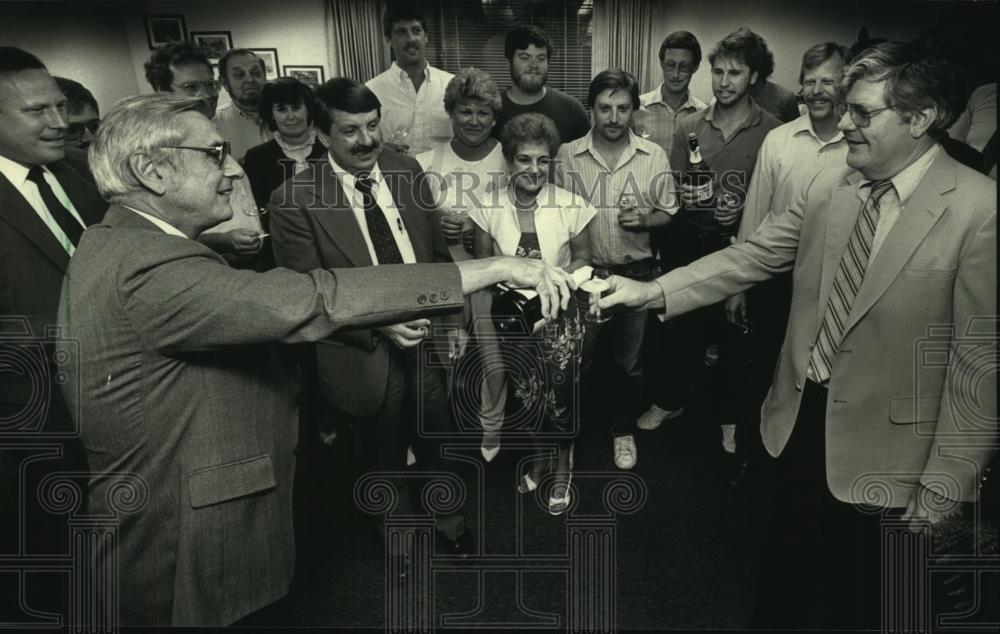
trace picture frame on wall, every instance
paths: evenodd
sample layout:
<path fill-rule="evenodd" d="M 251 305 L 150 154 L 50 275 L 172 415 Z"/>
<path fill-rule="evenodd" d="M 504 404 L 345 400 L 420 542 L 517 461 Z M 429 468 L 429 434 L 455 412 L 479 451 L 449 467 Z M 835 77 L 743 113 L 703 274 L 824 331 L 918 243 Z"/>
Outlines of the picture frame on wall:
<path fill-rule="evenodd" d="M 192 31 L 190 34 L 190 41 L 201 48 L 205 53 L 211 63 L 215 64 L 225 51 L 233 48 L 233 43 L 231 31 Z"/>
<path fill-rule="evenodd" d="M 151 50 L 168 43 L 175 42 L 184 42 L 188 39 L 184 15 L 175 15 L 159 14 L 144 16 L 145 28 L 148 45 Z"/>
<path fill-rule="evenodd" d="M 301 81 L 315 89 L 317 87 L 325 81 L 324 67 L 320 65 L 285 65 L 282 72 L 283 76 L 291 77 Z"/>
<path fill-rule="evenodd" d="M 248 50 L 254 53 L 264 61 L 267 80 L 276 79 L 279 75 L 280 68 L 278 60 L 278 56 L 276 48 L 248 48 Z"/>

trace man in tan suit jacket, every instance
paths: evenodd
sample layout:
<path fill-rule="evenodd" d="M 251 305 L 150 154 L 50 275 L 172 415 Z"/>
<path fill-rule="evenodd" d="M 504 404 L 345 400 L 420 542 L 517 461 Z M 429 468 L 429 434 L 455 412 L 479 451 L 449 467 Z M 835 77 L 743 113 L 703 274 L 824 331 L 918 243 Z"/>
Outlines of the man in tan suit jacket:
<path fill-rule="evenodd" d="M 200 99 L 149 94 L 123 101 L 106 117 L 90 149 L 95 179 L 103 195 L 114 203 L 103 222 L 85 232 L 67 272 L 59 308 L 59 324 L 65 336 L 78 342 L 80 364 L 70 369 L 64 392 L 75 414 L 93 474 L 89 486 L 90 513 L 117 520 L 115 540 L 94 548 L 94 579 L 108 579 L 108 588 L 74 588 L 74 597 L 97 597 L 113 612 L 106 620 L 126 626 L 223 626 L 279 600 L 288 590 L 293 568 L 292 482 L 296 458 L 299 384 L 286 350 L 274 344 L 316 341 L 343 327 L 370 327 L 463 308 L 462 295 L 506 279 L 541 290 L 548 308 L 569 297 L 563 274 L 514 261 L 327 270 L 298 273 L 282 268 L 263 273 L 235 269 L 193 238 L 231 215 L 228 196 L 242 172 L 213 124 L 198 111 Z M 435 292 L 436 303 L 420 299 Z"/>
<path fill-rule="evenodd" d="M 776 374 L 762 413 L 762 440 L 777 464 L 780 512 L 768 532 L 774 544 L 764 561 L 778 571 L 766 580 L 756 625 L 775 625 L 760 612 L 770 610 L 800 626 L 877 626 L 881 545 L 880 516 L 934 525 L 956 510 L 958 503 L 976 500 L 978 478 L 995 450 L 997 425 L 995 347 L 996 281 L 996 183 L 950 159 L 936 141 L 962 109 L 957 69 L 905 44 L 887 43 L 866 51 L 846 72 L 847 110 L 840 123 L 849 144 L 848 164 L 856 170 L 845 178 L 840 170 L 822 171 L 787 209 L 774 209 L 749 240 L 711 255 L 644 286 L 616 279 L 616 292 L 601 304 L 643 305 L 663 311 L 666 318 L 719 301 L 789 268 L 793 270 L 792 312 Z M 870 195 L 877 188 L 883 191 L 860 287 L 845 293 L 841 270 L 851 267 Z M 831 312 L 843 315 L 828 358 L 816 349 L 830 332 Z"/>

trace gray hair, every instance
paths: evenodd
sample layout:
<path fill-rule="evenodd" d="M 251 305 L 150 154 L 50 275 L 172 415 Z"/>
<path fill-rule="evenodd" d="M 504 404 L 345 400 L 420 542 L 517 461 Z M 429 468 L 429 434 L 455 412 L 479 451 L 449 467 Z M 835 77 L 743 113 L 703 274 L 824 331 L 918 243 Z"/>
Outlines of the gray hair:
<path fill-rule="evenodd" d="M 129 97 L 116 104 L 103 120 L 89 149 L 89 164 L 100 193 L 109 201 L 117 201 L 127 194 L 143 190 L 142 186 L 133 174 L 129 162 L 130 158 L 137 153 L 148 153 L 155 148 L 178 144 L 184 138 L 186 131 L 178 122 L 176 115 L 190 111 L 200 112 L 204 103 L 201 98 L 167 94 L 155 94 Z"/>

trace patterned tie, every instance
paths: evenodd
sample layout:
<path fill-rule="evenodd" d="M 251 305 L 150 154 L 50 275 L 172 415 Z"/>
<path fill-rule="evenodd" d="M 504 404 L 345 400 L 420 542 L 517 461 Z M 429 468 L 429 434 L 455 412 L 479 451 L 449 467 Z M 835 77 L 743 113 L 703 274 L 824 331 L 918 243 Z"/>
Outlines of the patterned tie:
<path fill-rule="evenodd" d="M 73 245 L 77 247 L 84 228 L 76 218 L 59 201 L 44 176 L 42 168 L 37 165 L 29 169 L 27 178 L 36 185 L 44 204 L 63 232 Z"/>
<path fill-rule="evenodd" d="M 377 264 L 400 264 L 404 262 L 388 222 L 381 208 L 377 203 L 373 194 L 374 181 L 366 175 L 359 175 L 355 180 L 355 188 L 362 194 L 366 221 L 370 238 L 372 242 L 378 260 Z"/>
<path fill-rule="evenodd" d="M 833 360 L 842 341 L 846 322 L 866 271 L 880 211 L 880 198 L 893 187 L 891 180 L 871 181 L 871 191 L 861 210 L 856 224 L 836 274 L 820 332 L 810 358 L 810 368 L 814 377 L 821 383 L 829 380 Z"/>

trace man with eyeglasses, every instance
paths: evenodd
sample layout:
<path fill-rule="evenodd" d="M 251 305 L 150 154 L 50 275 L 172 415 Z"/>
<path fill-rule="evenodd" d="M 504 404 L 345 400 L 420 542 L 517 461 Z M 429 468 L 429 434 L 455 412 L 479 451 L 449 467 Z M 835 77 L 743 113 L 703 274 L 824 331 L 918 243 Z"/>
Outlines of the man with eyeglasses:
<path fill-rule="evenodd" d="M 100 122 L 99 108 L 96 100 L 91 92 L 80 83 L 70 79 L 56 76 L 54 78 L 61 91 L 66 98 L 67 127 L 66 134 L 66 146 L 85 150 L 89 145 Z"/>
<path fill-rule="evenodd" d="M 146 78 L 151 87 L 158 93 L 176 94 L 188 97 L 196 97 L 202 100 L 201 112 L 208 118 L 217 120 L 216 111 L 221 83 L 215 79 L 212 68 L 204 51 L 193 43 L 177 42 L 163 45 L 155 49 L 144 66 Z M 258 219 L 258 211 L 247 179 L 239 179 L 234 182 L 230 203 L 233 211 L 232 218 L 200 236 L 199 240 L 225 256 L 235 266 L 243 268 L 263 268 L 258 266 L 264 238 Z"/>
<path fill-rule="evenodd" d="M 74 406 L 92 470 L 88 495 L 93 515 L 116 518 L 116 540 L 93 550 L 96 579 L 106 572 L 118 581 L 110 588 L 79 587 L 80 596 L 99 596 L 103 605 L 117 606 L 118 613 L 105 618 L 126 627 L 229 625 L 280 599 L 288 592 L 293 570 L 292 486 L 297 456 L 300 379 L 291 353 L 279 345 L 318 341 L 345 327 L 364 328 L 462 310 L 464 295 L 504 281 L 538 290 L 549 318 L 569 300 L 568 275 L 539 263 L 500 258 L 459 263 L 393 265 L 294 272 L 283 267 L 262 273 L 235 269 L 193 238 L 232 214 L 229 202 L 233 184 L 244 176 L 220 133 L 202 113 L 198 99 L 169 95 L 143 95 L 123 100 L 107 115 L 90 149 L 95 179 L 103 195 L 113 203 L 103 222 L 86 232 L 70 265 L 59 308 L 59 326 L 79 347 L 79 363 L 68 370 L 66 399 Z"/>
<path fill-rule="evenodd" d="M 914 541 L 893 526 L 934 533 L 959 521 L 960 504 L 977 500 L 979 480 L 997 444 L 996 302 L 996 187 L 994 181 L 958 163 L 942 150 L 939 141 L 964 107 L 967 90 L 956 67 L 911 44 L 888 42 L 869 48 L 848 66 L 842 86 L 846 111 L 838 124 L 846 139 L 848 172 L 824 170 L 784 209 L 773 209 L 748 239 L 647 284 L 612 277 L 614 293 L 600 305 L 627 304 L 659 310 L 665 319 L 726 298 L 787 269 L 793 271 L 792 311 L 779 362 L 761 414 L 761 434 L 775 471 L 773 516 L 765 531 L 760 599 L 751 625 L 764 630 L 786 625 L 797 629 L 876 628 L 880 625 L 880 595 L 898 569 L 879 570 L 884 561 L 911 563 L 889 546 Z M 887 617 L 913 624 L 928 616 L 911 611 L 927 608 L 936 597 L 882 606 Z"/>
<path fill-rule="evenodd" d="M 661 44 L 658 56 L 662 73 L 662 83 L 653 90 L 640 96 L 640 108 L 635 114 L 633 130 L 642 137 L 654 142 L 669 154 L 672 148 L 675 126 L 679 115 L 703 111 L 708 105 L 689 92 L 689 85 L 700 65 L 702 50 L 696 37 L 688 31 L 677 31 L 668 35 Z"/>
<path fill-rule="evenodd" d="M 65 400 L 60 393 L 61 365 L 55 353 L 62 336 L 52 331 L 65 271 L 86 227 L 100 221 L 107 206 L 92 183 L 83 157 L 69 159 L 66 153 L 67 115 L 66 98 L 40 59 L 17 47 L 0 47 L 0 358 L 0 473 L 0 552 L 25 556 L 53 556 L 66 552 L 67 515 L 50 513 L 44 506 L 38 485 L 52 472 L 87 472 L 87 463 Z M 48 575 L 39 575 L 41 584 L 22 584 L 9 577 L 0 581 L 0 614 L 7 614 L 8 603 L 23 595 L 33 609 L 64 613 L 66 592 Z"/>
<path fill-rule="evenodd" d="M 801 97 L 807 108 L 806 114 L 769 132 L 760 148 L 737 238 L 741 242 L 754 233 L 766 214 L 774 210 L 780 214 L 800 191 L 804 190 L 819 170 L 850 171 L 845 161 L 848 148 L 843 134 L 838 128 L 838 121 L 843 112 L 838 91 L 848 53 L 847 48 L 831 41 L 811 46 L 803 55 L 800 73 Z M 791 274 L 786 272 L 726 300 L 726 315 L 731 324 L 746 334 L 738 340 L 739 378 L 744 387 L 739 392 L 741 402 L 737 427 L 737 452 L 739 459 L 731 476 L 731 485 L 742 485 L 755 449 L 759 448 L 759 409 L 766 395 L 785 333 L 791 301 Z"/>

